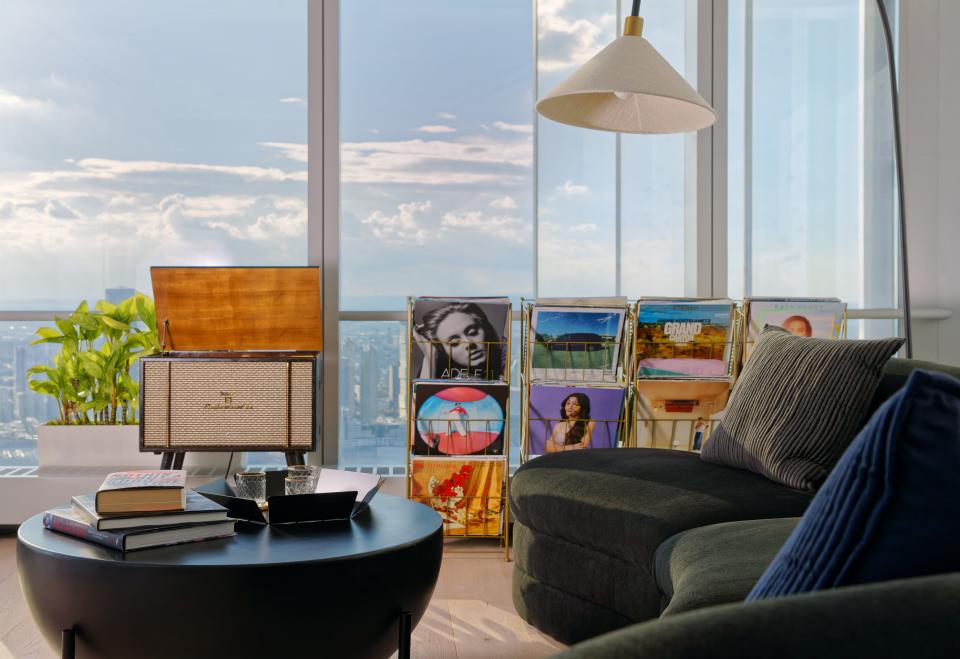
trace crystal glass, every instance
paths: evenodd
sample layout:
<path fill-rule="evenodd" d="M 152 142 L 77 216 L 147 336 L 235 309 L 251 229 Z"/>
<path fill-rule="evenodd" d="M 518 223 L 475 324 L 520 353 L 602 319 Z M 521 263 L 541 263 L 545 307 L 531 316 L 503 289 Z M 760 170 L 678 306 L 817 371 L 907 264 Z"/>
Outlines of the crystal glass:
<path fill-rule="evenodd" d="M 309 478 L 311 483 L 311 492 L 315 489 L 319 473 L 319 467 L 312 465 L 293 465 L 288 467 L 288 476 L 300 476 Z"/>
<path fill-rule="evenodd" d="M 308 494 L 313 492 L 312 481 L 309 476 L 287 476 L 284 481 L 285 485 L 285 494 L 289 495 Z"/>
<path fill-rule="evenodd" d="M 252 499 L 260 506 L 266 501 L 266 475 L 264 471 L 245 471 L 235 473 L 236 488 L 237 496 L 240 498 Z"/>

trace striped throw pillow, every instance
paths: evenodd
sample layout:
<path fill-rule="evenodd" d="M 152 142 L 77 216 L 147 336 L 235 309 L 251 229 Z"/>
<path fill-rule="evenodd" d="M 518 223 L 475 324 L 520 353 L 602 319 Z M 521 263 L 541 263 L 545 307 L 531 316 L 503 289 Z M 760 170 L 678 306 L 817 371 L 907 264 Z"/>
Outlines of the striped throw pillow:
<path fill-rule="evenodd" d="M 704 446 L 700 457 L 705 461 L 749 470 L 792 488 L 813 492 L 822 483 L 859 430 L 887 361 L 901 347 L 901 338 L 873 340 L 827 340 L 795 336 L 779 327 L 767 326 L 763 330 L 748 363 L 735 386 L 723 419 Z"/>

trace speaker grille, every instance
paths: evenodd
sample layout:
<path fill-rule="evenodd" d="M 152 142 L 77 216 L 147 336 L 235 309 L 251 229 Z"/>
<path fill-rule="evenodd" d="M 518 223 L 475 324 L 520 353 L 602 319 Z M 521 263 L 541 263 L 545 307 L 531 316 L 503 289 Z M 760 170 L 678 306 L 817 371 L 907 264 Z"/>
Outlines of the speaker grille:
<path fill-rule="evenodd" d="M 143 400 L 143 449 L 210 449 L 307 450 L 313 446 L 313 411 L 315 403 L 312 377 L 313 363 L 305 361 L 234 361 L 222 360 L 195 361 L 185 360 L 144 360 L 142 392 Z"/>

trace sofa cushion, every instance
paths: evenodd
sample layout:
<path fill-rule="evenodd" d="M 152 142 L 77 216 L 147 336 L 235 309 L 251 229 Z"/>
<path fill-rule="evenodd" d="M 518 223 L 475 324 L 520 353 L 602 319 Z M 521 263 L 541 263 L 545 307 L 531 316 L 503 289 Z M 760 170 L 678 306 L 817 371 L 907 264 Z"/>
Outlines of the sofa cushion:
<path fill-rule="evenodd" d="M 944 374 L 915 370 L 902 390 L 884 403 L 849 448 L 780 552 L 752 591 L 749 600 L 864 583 L 942 573 L 960 570 L 960 522 L 956 502 L 956 481 L 960 468 L 960 380 Z"/>
<path fill-rule="evenodd" d="M 781 486 L 751 472 L 700 461 L 696 454 L 660 449 L 592 449 L 543 455 L 522 465 L 511 480 L 509 495 L 513 516 L 532 530 L 577 544 L 638 565 L 652 575 L 654 553 L 662 542 L 676 533 L 703 525 L 736 520 L 794 516 L 802 514 L 810 500 L 810 494 Z"/>
<path fill-rule="evenodd" d="M 766 326 L 749 361 L 734 388 L 724 417 L 704 446 L 701 456 L 703 460 L 753 471 L 789 487 L 813 491 L 821 484 L 858 431 L 881 378 L 885 364 L 902 343 L 902 338 L 849 341 L 797 337 L 778 327 Z"/>
<path fill-rule="evenodd" d="M 657 550 L 655 560 L 655 575 L 663 602 L 662 617 L 714 605 L 743 601 L 799 521 L 798 517 L 774 519 L 741 521 L 710 525 L 685 531 L 666 540 Z"/>

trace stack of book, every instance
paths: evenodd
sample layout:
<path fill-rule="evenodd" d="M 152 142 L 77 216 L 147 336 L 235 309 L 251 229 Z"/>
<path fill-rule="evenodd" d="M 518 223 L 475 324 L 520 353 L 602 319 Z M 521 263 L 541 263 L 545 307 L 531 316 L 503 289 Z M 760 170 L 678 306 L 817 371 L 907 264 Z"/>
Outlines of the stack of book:
<path fill-rule="evenodd" d="M 186 476 L 184 470 L 140 470 L 110 473 L 96 493 L 72 497 L 71 504 L 44 512 L 43 523 L 46 528 L 123 552 L 231 536 L 235 533 L 235 521 L 228 518 L 226 508 L 185 487 Z"/>

